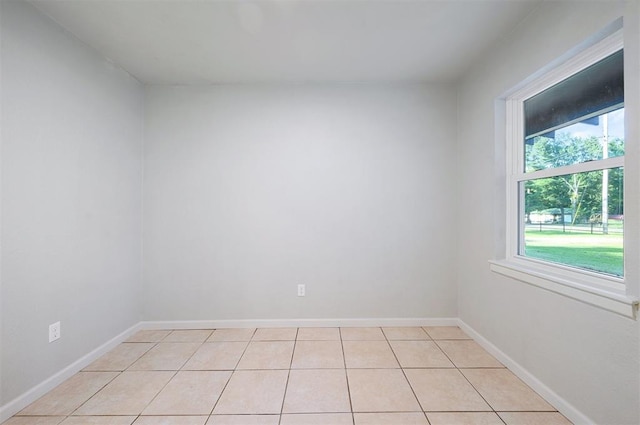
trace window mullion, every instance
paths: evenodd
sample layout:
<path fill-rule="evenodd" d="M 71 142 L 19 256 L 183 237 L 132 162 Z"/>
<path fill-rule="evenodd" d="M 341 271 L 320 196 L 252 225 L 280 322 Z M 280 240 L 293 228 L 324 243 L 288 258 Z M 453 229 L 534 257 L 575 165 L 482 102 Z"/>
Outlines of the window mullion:
<path fill-rule="evenodd" d="M 622 167 L 624 166 L 624 159 L 623 155 L 618 157 L 615 157 L 592 161 L 565 166 L 523 173 L 516 174 L 516 181 L 526 181 L 552 177 L 586 172 L 597 171 L 607 169 Z"/>

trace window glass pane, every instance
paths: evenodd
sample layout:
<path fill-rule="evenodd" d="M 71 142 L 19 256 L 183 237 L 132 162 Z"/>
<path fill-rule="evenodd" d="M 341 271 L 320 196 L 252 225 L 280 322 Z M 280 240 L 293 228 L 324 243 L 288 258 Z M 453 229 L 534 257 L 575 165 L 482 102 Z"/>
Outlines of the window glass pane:
<path fill-rule="evenodd" d="M 623 178 L 623 168 L 610 169 L 527 181 L 520 185 L 524 201 L 523 216 L 524 246 L 520 246 L 519 253 L 524 256 L 617 276 L 623 276 L 623 231 L 624 227 Z"/>
<path fill-rule="evenodd" d="M 624 156 L 624 107 L 554 131 L 525 141 L 525 173 L 539 170 L 564 166 L 611 157 Z"/>

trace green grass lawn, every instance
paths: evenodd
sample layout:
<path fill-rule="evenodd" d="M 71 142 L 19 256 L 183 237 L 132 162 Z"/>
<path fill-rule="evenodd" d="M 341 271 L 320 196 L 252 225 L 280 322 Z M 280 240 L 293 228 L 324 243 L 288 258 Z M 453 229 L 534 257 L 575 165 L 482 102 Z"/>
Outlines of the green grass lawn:
<path fill-rule="evenodd" d="M 552 262 L 564 264 L 619 276 L 623 276 L 623 234 L 612 234 L 606 235 L 574 232 L 576 233 L 557 231 L 540 231 L 533 229 L 527 229 L 525 235 L 526 256 Z"/>

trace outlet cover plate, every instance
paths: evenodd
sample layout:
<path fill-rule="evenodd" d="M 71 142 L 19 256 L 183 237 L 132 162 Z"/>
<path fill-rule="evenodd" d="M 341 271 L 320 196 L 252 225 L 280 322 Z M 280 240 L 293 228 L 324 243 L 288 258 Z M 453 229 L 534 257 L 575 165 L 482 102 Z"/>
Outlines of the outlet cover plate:
<path fill-rule="evenodd" d="M 60 330 L 61 328 L 59 320 L 58 322 L 54 323 L 49 326 L 49 341 L 50 343 L 60 338 L 61 335 Z"/>

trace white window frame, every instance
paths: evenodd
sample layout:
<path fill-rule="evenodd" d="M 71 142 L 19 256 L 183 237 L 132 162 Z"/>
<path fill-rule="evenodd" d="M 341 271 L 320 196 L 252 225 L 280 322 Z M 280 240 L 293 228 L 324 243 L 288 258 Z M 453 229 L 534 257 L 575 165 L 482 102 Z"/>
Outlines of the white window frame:
<path fill-rule="evenodd" d="M 638 307 L 638 300 L 628 295 L 625 279 L 523 256 L 519 255 L 518 248 L 524 244 L 523 237 L 519 230 L 521 215 L 519 209 L 524 195 L 517 189 L 522 181 L 543 178 L 557 175 L 559 171 L 564 175 L 624 166 L 624 157 L 615 157 L 556 168 L 525 173 L 524 160 L 524 126 L 523 101 L 558 83 L 623 48 L 622 29 L 574 56 L 541 77 L 529 83 L 506 98 L 506 213 L 506 251 L 504 260 L 491 261 L 491 269 L 495 272 L 617 313 L 627 317 L 636 318 Z"/>

